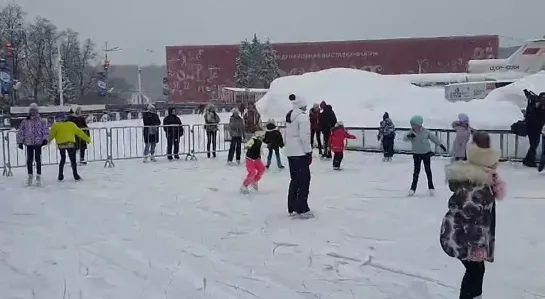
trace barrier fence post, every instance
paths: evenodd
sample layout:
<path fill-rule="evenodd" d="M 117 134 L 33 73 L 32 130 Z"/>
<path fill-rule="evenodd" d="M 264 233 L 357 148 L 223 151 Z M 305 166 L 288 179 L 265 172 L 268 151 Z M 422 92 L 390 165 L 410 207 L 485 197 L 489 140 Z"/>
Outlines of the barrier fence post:
<path fill-rule="evenodd" d="M 115 167 L 115 165 L 113 161 L 113 143 L 112 130 L 113 129 L 110 128 L 106 129 L 106 145 L 107 157 L 104 166 L 106 168 L 111 168 Z"/>
<path fill-rule="evenodd" d="M 10 151 L 9 134 L 4 133 L 7 131 L 2 131 L 2 133 L 3 147 L 2 145 L 3 151 L 4 165 L 3 176 L 9 177 L 13 175 L 11 167 L 11 155 Z"/>
<path fill-rule="evenodd" d="M 194 125 L 193 125 L 189 127 L 190 134 L 189 143 L 189 150 L 187 154 L 186 155 L 185 160 L 197 161 L 197 158 L 194 152 L 195 152 L 194 145 L 195 144 L 194 137 L 194 128 L 193 130 Z"/>

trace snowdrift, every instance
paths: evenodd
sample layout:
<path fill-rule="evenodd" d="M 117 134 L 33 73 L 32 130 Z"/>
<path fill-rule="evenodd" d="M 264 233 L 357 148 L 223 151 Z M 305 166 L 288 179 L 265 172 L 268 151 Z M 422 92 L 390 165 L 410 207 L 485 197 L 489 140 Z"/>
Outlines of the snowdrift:
<path fill-rule="evenodd" d="M 410 118 L 416 114 L 422 115 L 425 120 L 424 124 L 429 128 L 449 128 L 452 121 L 456 119 L 459 113 L 465 113 L 469 115 L 473 126 L 482 129 L 507 129 L 512 123 L 520 118 L 521 113 L 519 107 L 509 102 L 490 101 L 476 101 L 451 103 L 444 99 L 444 91 L 440 89 L 428 89 L 415 86 L 399 78 L 353 69 L 337 68 L 299 75 L 279 78 L 272 82 L 269 92 L 255 104 L 264 121 L 271 118 L 279 121 L 284 119 L 287 112 L 292 108 L 287 96 L 292 93 L 306 100 L 309 104 L 309 108 L 315 103 L 325 101 L 332 106 L 337 115 L 338 119 L 344 121 L 346 126 L 377 126 L 384 112 L 388 112 L 397 127 L 408 127 Z"/>
<path fill-rule="evenodd" d="M 545 71 L 541 71 L 541 72 L 531 75 L 525 77 L 511 84 L 491 91 L 487 97 L 483 100 L 490 102 L 508 102 L 513 104 L 521 108 L 526 108 L 527 103 L 527 99 L 524 94 L 522 90 L 526 89 L 530 90 L 538 94 L 545 91 Z"/>

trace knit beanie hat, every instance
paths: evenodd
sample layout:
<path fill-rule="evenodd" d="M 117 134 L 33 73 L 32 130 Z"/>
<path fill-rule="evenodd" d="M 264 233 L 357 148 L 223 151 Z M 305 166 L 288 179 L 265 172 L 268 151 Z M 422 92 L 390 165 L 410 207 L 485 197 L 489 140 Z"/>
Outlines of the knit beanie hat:
<path fill-rule="evenodd" d="M 462 122 L 469 122 L 469 118 L 467 114 L 463 113 L 460 113 L 458 116 L 458 120 Z"/>
<path fill-rule="evenodd" d="M 473 141 L 467 145 L 467 158 L 469 163 L 482 167 L 492 168 L 496 166 L 499 161 L 499 155 L 491 148 L 490 143 L 490 137 L 488 133 L 480 131 L 478 131 L 473 134 Z"/>
<path fill-rule="evenodd" d="M 414 115 L 410 120 L 410 125 L 421 126 L 423 125 L 423 117 L 419 115 Z"/>

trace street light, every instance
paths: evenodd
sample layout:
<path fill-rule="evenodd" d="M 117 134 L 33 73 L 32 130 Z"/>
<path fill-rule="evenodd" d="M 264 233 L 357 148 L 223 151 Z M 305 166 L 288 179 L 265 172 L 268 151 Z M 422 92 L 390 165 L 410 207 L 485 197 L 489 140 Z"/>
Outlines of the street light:
<path fill-rule="evenodd" d="M 138 87 L 138 97 L 140 104 L 144 104 L 143 101 L 142 81 L 141 75 L 142 73 L 142 69 L 140 65 L 138 65 L 137 77 Z M 151 49 L 145 49 L 145 52 L 148 53 L 152 54 L 155 52 Z"/>

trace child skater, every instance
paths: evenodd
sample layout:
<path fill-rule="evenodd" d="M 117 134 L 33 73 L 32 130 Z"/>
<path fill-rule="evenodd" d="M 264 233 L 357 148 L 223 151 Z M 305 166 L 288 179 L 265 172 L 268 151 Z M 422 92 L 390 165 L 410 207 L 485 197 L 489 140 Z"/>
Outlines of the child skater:
<path fill-rule="evenodd" d="M 442 142 L 431 132 L 423 127 L 423 117 L 418 115 L 412 117 L 410 121 L 411 131 L 404 136 L 403 140 L 411 142 L 414 166 L 412 183 L 408 195 L 413 196 L 416 190 L 422 163 L 423 163 L 428 183 L 429 194 L 432 196 L 435 194 L 435 190 L 433 182 L 431 166 L 431 158 L 433 154 L 430 144 L 430 141 L 441 148 L 446 153 L 446 147 L 440 143 Z"/>
<path fill-rule="evenodd" d="M 485 262 L 494 262 L 496 211 L 496 201 L 505 198 L 505 184 L 498 175 L 497 170 L 499 156 L 490 146 L 490 137 L 487 133 L 478 131 L 473 134 L 473 142 L 467 145 L 467 163 L 456 163 L 448 165 L 445 169 L 445 175 L 450 189 L 453 193 L 448 202 L 448 211 L 443 219 L 440 232 L 440 243 L 443 250 L 448 256 L 458 259 L 466 269 L 461 284 L 459 299 L 471 299 L 482 298 L 485 269 Z"/>
<path fill-rule="evenodd" d="M 382 142 L 383 149 L 384 155 L 383 162 L 388 162 L 392 161 L 392 158 L 394 154 L 394 145 L 396 133 L 395 132 L 395 126 L 390 118 L 389 113 L 385 112 L 383 115 L 383 119 L 380 123 L 379 132 L 377 139 Z"/>
<path fill-rule="evenodd" d="M 268 169 L 270 167 L 272 160 L 273 150 L 275 155 L 278 168 L 283 169 L 284 167 L 281 160 L 280 155 L 280 148 L 284 148 L 284 141 L 282 135 L 273 121 L 269 121 L 266 127 L 266 131 L 263 142 L 267 144 L 268 152 L 266 168 Z"/>
<path fill-rule="evenodd" d="M 340 166 L 344 155 L 343 154 L 345 147 L 346 139 L 356 139 L 356 136 L 349 134 L 344 127 L 343 122 L 339 121 L 332 130 L 329 142 L 330 142 L 330 150 L 334 153 L 333 160 L 333 170 L 340 170 L 341 168 Z"/>
<path fill-rule="evenodd" d="M 456 135 L 453 144 L 452 153 L 451 153 L 454 161 L 467 161 L 466 152 L 467 144 L 470 138 L 471 133 L 473 130 L 469 124 L 469 118 L 466 114 L 462 113 L 458 115 L 458 120 L 453 122 L 451 126 L 456 131 Z"/>
<path fill-rule="evenodd" d="M 241 193 L 245 194 L 249 193 L 248 187 L 250 186 L 256 191 L 258 191 L 258 183 L 261 179 L 265 171 L 265 166 L 261 160 L 262 146 L 262 140 L 264 135 L 264 131 L 256 131 L 251 139 L 247 142 L 246 147 L 246 168 L 248 173 L 241 187 Z"/>

